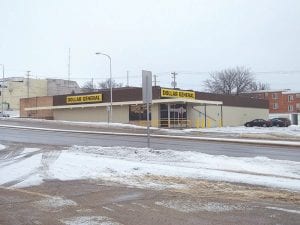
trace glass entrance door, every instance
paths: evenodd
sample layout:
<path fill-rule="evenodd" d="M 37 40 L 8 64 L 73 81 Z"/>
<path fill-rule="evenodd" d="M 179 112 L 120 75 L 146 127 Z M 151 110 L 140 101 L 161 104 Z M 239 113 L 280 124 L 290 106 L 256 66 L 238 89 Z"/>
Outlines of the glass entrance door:
<path fill-rule="evenodd" d="M 178 128 L 184 128 L 188 126 L 187 121 L 187 109 L 186 104 L 172 104 L 168 103 L 170 104 L 161 104 L 160 107 L 160 125 L 161 127 Z"/>

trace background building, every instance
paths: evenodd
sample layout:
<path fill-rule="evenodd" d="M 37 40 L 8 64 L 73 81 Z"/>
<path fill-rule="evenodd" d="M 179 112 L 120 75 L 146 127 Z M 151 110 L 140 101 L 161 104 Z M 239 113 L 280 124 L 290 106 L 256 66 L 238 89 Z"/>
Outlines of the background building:
<path fill-rule="evenodd" d="M 299 124 L 300 118 L 300 92 L 292 92 L 289 90 L 264 90 L 262 91 L 258 91 L 247 93 L 244 94 L 248 96 L 257 99 L 265 99 L 269 101 L 269 107 L 270 117 L 273 118 L 278 117 L 282 117 L 289 118 L 292 122 L 292 124 Z"/>
<path fill-rule="evenodd" d="M 213 94 L 188 90 L 170 89 L 158 87 L 153 87 L 153 98 L 151 106 L 151 125 L 155 127 L 183 128 L 188 127 L 209 127 L 232 126 L 242 125 L 246 122 L 257 118 L 266 119 L 269 117 L 268 100 L 256 99 L 246 97 L 223 95 Z M 59 120 L 95 122 L 108 122 L 110 112 L 107 110 L 110 105 L 110 92 L 107 88 L 96 92 L 67 95 L 62 95 L 43 97 L 21 99 L 21 108 L 20 113 L 21 117 L 44 118 Z M 142 101 L 142 88 L 125 87 L 127 88 L 113 88 L 113 111 L 112 122 L 142 125 L 146 125 L 146 107 Z"/>
<path fill-rule="evenodd" d="M 18 77 L 13 77 L 9 78 L 5 78 L 1 85 L 3 85 L 3 97 L 3 102 L 4 110 L 20 110 L 20 98 L 26 98 L 42 96 L 49 96 L 67 94 L 76 93 L 80 93 L 80 88 L 77 82 L 59 79 L 37 79 Z"/>

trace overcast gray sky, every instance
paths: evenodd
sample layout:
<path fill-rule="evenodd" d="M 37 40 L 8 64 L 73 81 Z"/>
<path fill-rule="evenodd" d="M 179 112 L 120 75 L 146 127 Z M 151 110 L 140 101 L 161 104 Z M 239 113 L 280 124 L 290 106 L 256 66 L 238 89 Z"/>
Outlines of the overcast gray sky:
<path fill-rule="evenodd" d="M 32 75 L 39 77 L 53 77 L 67 79 L 68 49 L 71 48 L 71 78 L 81 83 L 92 78 L 96 81 L 101 81 L 109 76 L 109 68 L 108 59 L 94 53 L 100 51 L 109 54 L 112 58 L 113 75 L 118 82 L 126 83 L 126 71 L 129 71 L 129 85 L 141 85 L 141 69 L 147 69 L 158 75 L 159 84 L 163 86 L 170 86 L 171 80 L 170 73 L 174 71 L 178 72 L 178 87 L 199 90 L 203 90 L 203 81 L 208 77 L 208 73 L 230 67 L 243 66 L 251 68 L 259 81 L 270 82 L 272 89 L 289 88 L 300 92 L 300 0 L 294 0 L 125 0 L 0 0 L 0 64 L 5 64 L 7 76 L 25 76 L 25 71 L 30 70 Z"/>

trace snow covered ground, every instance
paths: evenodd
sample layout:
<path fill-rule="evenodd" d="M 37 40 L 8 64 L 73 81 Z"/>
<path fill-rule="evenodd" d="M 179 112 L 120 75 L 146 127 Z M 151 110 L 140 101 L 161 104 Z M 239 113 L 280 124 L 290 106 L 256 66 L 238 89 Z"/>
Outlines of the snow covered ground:
<path fill-rule="evenodd" d="M 194 129 L 187 129 L 183 131 L 186 132 L 192 132 L 196 131 L 198 132 L 213 133 L 217 133 L 238 134 L 276 134 L 281 135 L 296 136 L 300 137 L 300 126 L 298 125 L 292 125 L 288 127 L 246 127 L 242 126 L 232 127 L 210 128 Z"/>
<path fill-rule="evenodd" d="M 229 136 L 253 138 L 276 139 L 280 138 L 281 139 L 291 139 L 300 140 L 300 125 L 292 125 L 288 127 L 246 127 L 242 126 L 230 127 L 206 128 L 193 129 L 175 130 L 162 130 L 163 132 L 171 134 L 206 134 L 216 134 Z"/>
<path fill-rule="evenodd" d="M 150 188 L 168 188 L 173 187 L 180 188 L 180 185 L 175 183 L 166 183 L 153 179 L 147 179 L 152 176 L 162 177 L 202 179 L 233 182 L 258 185 L 295 191 L 300 191 L 300 162 L 280 160 L 275 160 L 264 157 L 244 158 L 239 157 L 217 156 L 196 152 L 182 152 L 171 150 L 156 150 L 145 148 L 115 147 L 85 146 L 74 146 L 63 150 L 41 150 L 37 148 L 24 149 L 18 154 L 11 152 L 7 152 L 7 154 L 1 154 L 0 163 L 0 185 L 20 187 L 40 184 L 45 179 L 74 180 L 79 179 L 90 179 L 111 181 L 128 185 Z M 5 146 L 0 145 L 0 153 L 4 153 L 6 150 Z"/>
<path fill-rule="evenodd" d="M 8 111 L 4 111 L 4 114 L 10 116 L 8 117 L 12 117 L 15 118 L 13 117 L 17 118 L 20 117 L 19 112 L 19 111 L 10 110 Z"/>

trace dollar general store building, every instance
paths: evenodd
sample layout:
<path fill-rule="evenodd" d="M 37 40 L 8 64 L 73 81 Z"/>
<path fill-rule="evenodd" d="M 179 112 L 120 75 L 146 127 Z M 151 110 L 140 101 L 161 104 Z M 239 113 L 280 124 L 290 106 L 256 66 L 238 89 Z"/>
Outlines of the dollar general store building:
<path fill-rule="evenodd" d="M 150 113 L 151 125 L 155 127 L 167 127 L 172 128 L 233 126 L 242 125 L 247 121 L 257 118 L 268 119 L 268 101 L 264 100 L 245 97 L 222 95 L 186 90 L 171 89 L 159 87 L 153 87 L 153 97 Z M 20 100 L 20 117 L 40 118 L 73 121 L 100 122 L 107 122 L 109 117 L 110 95 L 110 90 L 106 89 L 98 92 L 75 94 L 27 98 Z M 119 123 L 125 123 L 141 125 L 146 125 L 146 107 L 142 101 L 142 88 L 126 87 L 128 88 L 117 88 L 113 89 L 112 115 L 112 122 Z"/>

